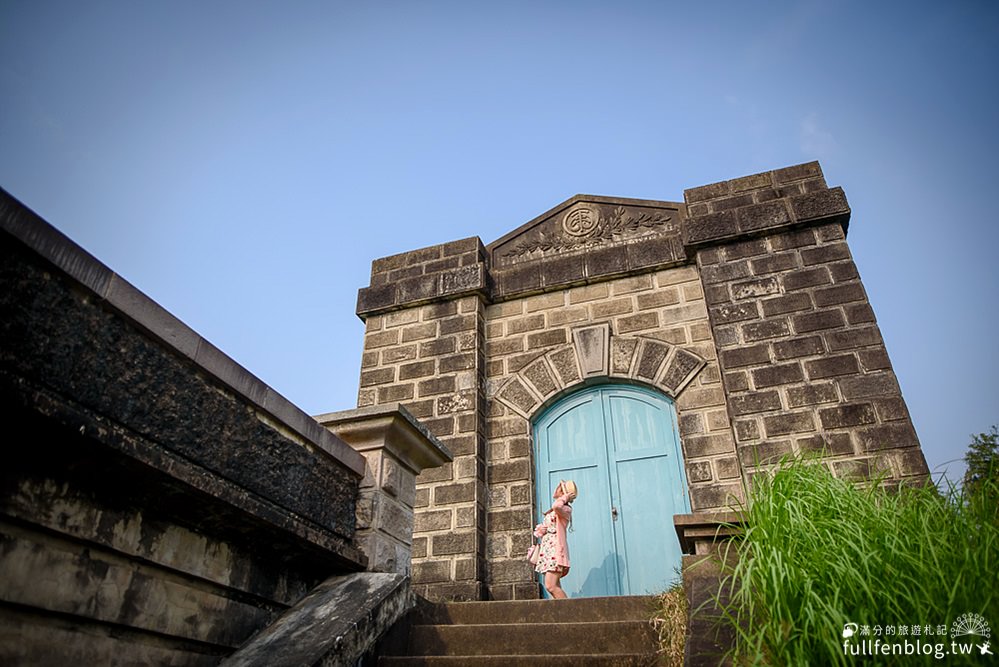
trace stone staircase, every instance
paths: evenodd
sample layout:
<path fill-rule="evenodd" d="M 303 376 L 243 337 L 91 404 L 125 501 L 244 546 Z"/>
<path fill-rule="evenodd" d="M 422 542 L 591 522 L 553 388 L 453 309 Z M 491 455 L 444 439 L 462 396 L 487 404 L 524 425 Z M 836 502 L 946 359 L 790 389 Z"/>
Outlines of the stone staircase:
<path fill-rule="evenodd" d="M 646 596 L 573 599 L 560 601 L 544 600 L 424 604 L 382 644 L 377 662 L 379 666 L 491 665 L 541 667 L 566 665 L 629 666 L 658 664 L 656 635 L 650 623 L 654 600 Z"/>

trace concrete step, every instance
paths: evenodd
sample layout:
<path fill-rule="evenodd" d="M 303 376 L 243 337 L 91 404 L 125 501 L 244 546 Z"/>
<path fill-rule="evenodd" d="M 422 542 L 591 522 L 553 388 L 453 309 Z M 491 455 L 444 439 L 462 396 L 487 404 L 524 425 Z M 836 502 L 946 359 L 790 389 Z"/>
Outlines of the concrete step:
<path fill-rule="evenodd" d="M 539 653 L 566 654 L 583 652 L 593 654 L 629 653 L 640 647 L 654 647 L 655 636 L 649 621 L 604 621 L 583 623 L 530 623 L 481 625 L 415 625 L 410 628 L 408 655 L 535 655 Z"/>
<path fill-rule="evenodd" d="M 650 622 L 654 609 L 654 599 L 648 595 L 561 600 L 502 601 L 423 604 L 391 640 L 382 643 L 377 665 L 387 666 L 436 665 L 501 665 L 537 667 L 571 665 L 622 666 L 657 665 L 657 636 Z"/>
<path fill-rule="evenodd" d="M 597 622 L 609 620 L 648 620 L 652 615 L 654 608 L 654 598 L 647 596 L 618 596 L 614 597 L 579 598 L 564 600 L 533 600 L 447 603 L 428 605 L 421 609 L 419 624 L 473 624 L 546 623 L 571 621 L 582 622 Z"/>
<path fill-rule="evenodd" d="M 378 667 L 455 667 L 467 665 L 471 667 L 651 667 L 660 664 L 656 656 L 645 653 L 595 655 L 587 654 L 550 655 L 488 656 L 383 656 L 379 658 Z"/>

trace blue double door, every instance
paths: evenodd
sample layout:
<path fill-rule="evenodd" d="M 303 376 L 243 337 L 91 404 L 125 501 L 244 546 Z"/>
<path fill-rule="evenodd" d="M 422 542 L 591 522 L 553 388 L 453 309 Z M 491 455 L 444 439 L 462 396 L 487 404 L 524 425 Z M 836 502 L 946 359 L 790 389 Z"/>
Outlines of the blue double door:
<path fill-rule="evenodd" d="M 625 385 L 605 385 L 573 393 L 547 409 L 534 424 L 538 516 L 551 506 L 552 495 L 560 480 L 573 479 L 579 487 L 579 496 L 573 504 L 573 526 L 568 535 L 571 571 L 560 583 L 570 597 L 644 594 L 662 592 L 676 579 L 682 555 L 673 525 L 673 514 L 689 512 L 689 502 L 674 406 L 669 398 L 651 390 Z"/>

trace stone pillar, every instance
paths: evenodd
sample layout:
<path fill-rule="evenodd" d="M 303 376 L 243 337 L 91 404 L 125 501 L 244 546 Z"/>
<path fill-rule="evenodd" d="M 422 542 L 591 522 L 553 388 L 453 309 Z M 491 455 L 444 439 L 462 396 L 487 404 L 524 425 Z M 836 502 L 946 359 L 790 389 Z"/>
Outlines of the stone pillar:
<path fill-rule="evenodd" d="M 396 403 L 320 415 L 315 419 L 366 458 L 365 474 L 361 483 L 357 505 L 355 543 L 368 558 L 368 570 L 410 575 L 412 555 L 416 477 L 424 469 L 439 467 L 453 460 L 450 452 L 404 408 Z"/>
<path fill-rule="evenodd" d="M 724 571 L 734 566 L 737 554 L 735 549 L 729 549 L 728 541 L 739 537 L 743 529 L 743 520 L 739 512 L 709 512 L 674 515 L 674 525 L 683 552 L 682 563 L 682 580 L 689 611 L 684 664 L 689 666 L 724 664 L 723 657 L 734 645 L 736 635 L 728 624 L 720 623 L 725 613 L 721 606 L 729 602 L 730 590 L 721 587 Z"/>
<path fill-rule="evenodd" d="M 817 161 L 686 190 L 688 217 L 684 226 L 684 248 L 697 260 L 722 369 L 728 405 L 741 462 L 748 475 L 788 454 L 822 453 L 834 475 L 863 478 L 885 475 L 894 482 L 925 479 L 928 470 L 871 307 L 845 239 L 851 212 L 841 188 L 828 188 Z"/>
<path fill-rule="evenodd" d="M 484 361 L 484 306 L 488 291 L 487 259 L 481 241 L 474 237 L 374 260 L 370 286 L 359 291 L 357 312 L 366 324 L 357 406 L 362 407 L 399 402 L 453 453 L 454 461 L 421 473 L 416 481 L 412 584 L 416 592 L 428 598 L 478 600 L 484 595 L 486 476 Z"/>

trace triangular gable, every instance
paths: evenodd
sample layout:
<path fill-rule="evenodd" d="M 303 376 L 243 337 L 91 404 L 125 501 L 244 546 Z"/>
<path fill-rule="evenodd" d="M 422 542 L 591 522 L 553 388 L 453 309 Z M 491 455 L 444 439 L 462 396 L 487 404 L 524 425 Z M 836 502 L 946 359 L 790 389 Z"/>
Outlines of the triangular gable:
<path fill-rule="evenodd" d="M 493 268 L 501 269 L 520 264 L 591 251 L 595 249 L 630 245 L 637 241 L 675 237 L 675 247 L 680 250 L 680 220 L 685 215 L 683 203 L 607 197 L 579 194 L 565 201 L 487 246 Z"/>

